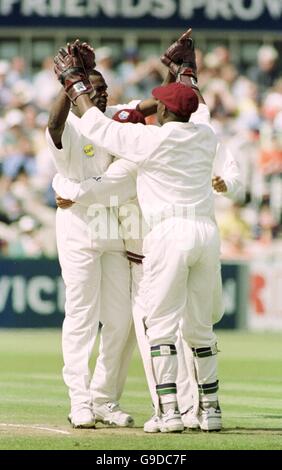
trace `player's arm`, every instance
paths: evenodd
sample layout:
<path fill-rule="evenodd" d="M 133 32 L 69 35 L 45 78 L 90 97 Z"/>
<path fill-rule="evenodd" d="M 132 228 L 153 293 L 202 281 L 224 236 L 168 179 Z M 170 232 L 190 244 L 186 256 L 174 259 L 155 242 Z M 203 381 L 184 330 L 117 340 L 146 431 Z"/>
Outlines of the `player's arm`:
<path fill-rule="evenodd" d="M 155 150 L 159 143 L 153 131 L 147 129 L 154 126 L 146 126 L 139 124 L 130 124 L 124 125 L 107 118 L 101 111 L 93 107 L 93 103 L 90 99 L 90 94 L 94 91 L 86 72 L 78 49 L 75 43 L 69 49 L 69 51 L 60 56 L 60 60 L 56 64 L 55 73 L 63 85 L 66 93 L 70 100 L 77 105 L 81 116 L 81 127 L 85 136 L 90 139 L 98 146 L 104 149 L 114 156 L 128 160 L 137 163 L 146 160 Z M 150 146 L 146 145 L 150 141 Z"/>
<path fill-rule="evenodd" d="M 175 81 L 182 83 L 187 86 L 192 87 L 197 95 L 200 104 L 205 104 L 204 99 L 198 87 L 197 80 L 197 69 L 194 42 L 191 36 L 192 32 L 190 27 L 186 32 L 181 35 L 179 39 L 169 46 L 161 58 L 161 62 L 168 67 L 170 74 L 169 83 Z"/>
<path fill-rule="evenodd" d="M 174 43 L 166 50 L 161 58 L 161 62 L 168 67 L 166 75 L 162 84 L 164 86 L 169 84 L 175 82 L 176 78 L 176 70 L 178 70 L 179 65 L 177 65 L 173 73 L 173 65 L 169 68 L 169 64 L 172 64 L 173 60 L 178 60 L 180 65 L 183 60 L 183 50 L 186 46 L 186 43 L 184 46 L 183 44 L 190 35 L 192 31 L 190 27 L 185 33 L 181 35 L 179 39 Z M 136 109 L 140 111 L 145 117 L 157 113 L 157 100 L 153 97 L 142 101 L 137 105 Z"/>
<path fill-rule="evenodd" d="M 114 197 L 119 205 L 123 204 L 129 200 L 136 197 L 136 165 L 124 160 L 118 160 L 111 164 L 105 173 L 98 177 L 89 178 L 82 182 L 76 182 L 64 177 L 57 173 L 52 181 L 53 188 L 58 195 L 60 195 L 60 199 L 75 202 L 87 207 L 95 203 L 102 204 L 107 207 L 111 205 L 112 198 Z"/>
<path fill-rule="evenodd" d="M 145 126 L 142 124 L 135 124 L 129 123 L 123 124 L 109 119 L 99 110 L 93 106 L 87 95 L 78 96 L 77 103 L 82 115 L 81 122 L 84 136 L 92 140 L 98 146 L 104 149 L 113 156 L 127 160 L 137 164 L 142 162 L 149 158 L 154 152 L 159 145 L 158 133 L 159 128 L 155 126 Z"/>
<path fill-rule="evenodd" d="M 240 170 L 238 164 L 230 151 L 224 144 L 220 143 L 217 148 L 217 150 L 214 162 L 214 176 L 212 180 L 213 189 L 217 192 L 233 200 L 243 200 L 244 196 L 244 189 L 243 185 L 241 181 Z"/>
<path fill-rule="evenodd" d="M 54 70 L 63 87 L 51 108 L 48 124 L 48 130 L 53 142 L 58 149 L 63 149 L 62 137 L 66 122 L 70 109 L 72 98 L 72 91 L 75 80 L 81 82 L 84 78 L 84 74 L 89 72 L 95 68 L 95 54 L 93 48 L 86 43 L 81 43 L 78 39 L 72 44 L 68 44 L 66 49 L 61 47 L 54 59 Z M 75 63 L 71 54 L 72 49 L 75 49 L 80 58 L 80 63 Z M 86 86 L 88 86 L 88 92 L 92 91 L 92 87 L 88 79 L 86 82 Z M 72 77 L 76 77 L 74 81 Z"/>
<path fill-rule="evenodd" d="M 62 136 L 65 126 L 66 120 L 68 116 L 70 109 L 70 101 L 63 88 L 62 89 L 53 104 L 50 111 L 48 123 L 48 130 L 51 137 L 55 145 L 58 149 L 62 149 Z"/>
<path fill-rule="evenodd" d="M 155 114 L 157 111 L 157 101 L 154 97 L 144 100 L 140 101 L 136 107 L 136 109 L 142 113 L 145 117 Z M 168 68 L 167 74 L 162 84 L 162 86 L 175 82 L 175 77 Z"/>
<path fill-rule="evenodd" d="M 177 77 L 177 73 L 180 72 L 180 66 L 183 62 L 183 57 L 188 46 L 187 41 L 191 34 L 192 31 L 190 27 L 184 34 L 182 34 L 178 40 L 169 46 L 169 47 L 164 53 L 161 58 L 161 62 L 168 67 L 167 69 L 167 73 L 161 86 L 167 85 L 176 81 Z M 150 98 L 142 101 L 138 104 L 136 109 L 143 113 L 145 117 L 157 113 L 157 100 L 154 98 Z M 200 102 L 204 102 L 199 90 L 195 90 L 198 96 Z"/>

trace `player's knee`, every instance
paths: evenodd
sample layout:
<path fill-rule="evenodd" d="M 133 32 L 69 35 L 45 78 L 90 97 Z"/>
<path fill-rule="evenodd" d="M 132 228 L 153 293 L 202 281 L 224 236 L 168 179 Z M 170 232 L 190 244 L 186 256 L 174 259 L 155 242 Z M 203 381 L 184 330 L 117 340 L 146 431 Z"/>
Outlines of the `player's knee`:
<path fill-rule="evenodd" d="M 171 356 L 173 356 L 177 354 L 177 352 L 175 344 L 158 344 L 160 345 L 152 346 L 151 347 L 151 357 Z"/>

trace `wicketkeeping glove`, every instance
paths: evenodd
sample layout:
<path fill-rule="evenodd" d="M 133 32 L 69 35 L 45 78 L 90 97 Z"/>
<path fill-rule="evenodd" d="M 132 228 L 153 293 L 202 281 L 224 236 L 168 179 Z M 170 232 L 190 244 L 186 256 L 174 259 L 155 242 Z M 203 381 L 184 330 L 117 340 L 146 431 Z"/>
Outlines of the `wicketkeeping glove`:
<path fill-rule="evenodd" d="M 89 74 L 96 66 L 95 58 L 95 54 L 94 50 L 88 43 L 84 42 L 82 43 L 78 40 L 74 43 L 74 45 L 76 44 L 78 48 L 85 69 Z"/>
<path fill-rule="evenodd" d="M 192 30 L 190 27 L 185 33 L 180 36 L 180 38 L 171 45 L 169 47 L 161 58 L 161 60 L 165 65 L 169 66 L 169 63 L 172 62 L 179 65 L 182 64 L 183 60 L 183 56 L 188 45 L 190 40 L 192 40 L 190 37 Z"/>
<path fill-rule="evenodd" d="M 192 30 L 190 27 L 185 33 L 166 50 L 164 54 L 161 58 L 162 63 L 169 67 L 170 63 L 172 62 L 177 65 L 181 65 L 183 62 L 187 64 L 189 63 L 190 67 L 195 69 L 196 74 L 196 65 L 194 47 L 194 42 L 191 36 Z"/>
<path fill-rule="evenodd" d="M 187 42 L 186 47 L 183 54 L 183 61 L 182 65 L 180 65 L 176 74 L 176 81 L 184 84 L 198 90 L 197 79 L 197 70 L 195 53 L 194 46 L 194 42 L 192 38 L 188 38 L 189 42 Z"/>
<path fill-rule="evenodd" d="M 162 63 L 166 65 L 174 76 L 178 77 L 178 81 L 184 81 L 178 76 L 181 75 L 192 77 L 194 85 L 197 81 L 197 71 L 195 54 L 194 45 L 194 41 L 190 36 L 192 31 L 191 27 L 175 42 L 169 47 L 165 53 L 161 58 Z"/>
<path fill-rule="evenodd" d="M 64 87 L 66 94 L 73 103 L 81 94 L 89 94 L 94 90 L 89 80 L 88 75 L 83 63 L 77 43 L 71 44 L 73 45 L 68 44 L 68 50 L 61 48 L 54 59 L 54 70 L 57 76 L 57 77 Z"/>

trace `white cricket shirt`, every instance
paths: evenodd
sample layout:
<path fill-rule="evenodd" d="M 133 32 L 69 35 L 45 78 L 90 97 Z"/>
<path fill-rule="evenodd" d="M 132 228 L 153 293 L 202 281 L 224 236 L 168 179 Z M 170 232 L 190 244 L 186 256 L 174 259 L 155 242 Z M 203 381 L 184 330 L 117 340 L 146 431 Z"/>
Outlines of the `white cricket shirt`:
<path fill-rule="evenodd" d="M 52 155 L 57 171 L 63 176 L 77 182 L 80 182 L 93 176 L 100 176 L 105 172 L 112 160 L 112 156 L 108 153 L 106 149 L 94 143 L 93 139 L 86 136 L 83 130 L 83 121 L 70 111 L 66 121 L 62 137 L 62 149 L 58 149 L 54 144 L 47 127 L 46 134 L 47 143 Z M 118 111 L 125 108 L 135 108 L 140 101 L 133 101 L 128 104 L 107 107 L 105 114 L 110 118 Z"/>
<path fill-rule="evenodd" d="M 166 214 L 175 210 L 182 212 L 182 208 L 187 208 L 192 215 L 213 217 L 214 208 L 212 187 L 211 182 L 213 162 L 217 145 L 217 138 L 210 124 L 210 116 L 207 106 L 200 104 L 198 113 L 193 122 L 184 123 L 178 122 L 165 123 L 162 127 L 130 123 L 122 124 L 111 120 L 104 116 L 98 109 L 93 107 L 85 113 L 81 119 L 85 135 L 100 147 L 117 157 L 126 159 L 138 164 L 137 189 L 138 199 L 146 222 L 151 225 L 152 219 L 157 220 L 160 214 Z"/>

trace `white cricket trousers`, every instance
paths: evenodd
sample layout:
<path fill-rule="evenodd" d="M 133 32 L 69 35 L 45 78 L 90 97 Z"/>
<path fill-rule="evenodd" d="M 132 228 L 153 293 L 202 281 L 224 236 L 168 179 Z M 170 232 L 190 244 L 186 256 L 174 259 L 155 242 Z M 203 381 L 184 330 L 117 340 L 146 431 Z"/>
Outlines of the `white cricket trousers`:
<path fill-rule="evenodd" d="M 59 259 L 66 290 L 65 319 L 63 325 L 62 343 L 64 363 L 63 373 L 64 381 L 68 387 L 72 408 L 93 402 L 98 405 L 108 401 L 116 401 L 118 392 L 124 384 L 119 384 L 119 369 L 124 349 L 132 324 L 130 289 L 129 265 L 125 255 L 122 240 L 93 240 L 89 226 L 90 219 L 85 214 L 85 209 L 75 204 L 71 209 L 57 209 L 56 230 Z M 98 332 L 99 321 L 102 325 L 99 353 L 93 377 L 88 366 Z"/>
<path fill-rule="evenodd" d="M 215 282 L 216 278 L 215 273 L 219 265 L 219 237 L 217 227 L 213 221 L 206 217 L 199 217 L 193 220 L 174 218 L 168 219 L 153 229 L 145 238 L 143 248 L 145 258 L 143 262 L 144 269 L 143 286 L 145 294 L 146 308 L 148 314 L 146 322 L 148 339 L 151 347 L 156 347 L 160 345 L 175 345 L 180 321 L 182 319 L 182 334 L 184 339 L 190 347 L 197 348 L 213 347 L 216 342 L 216 338 L 213 329 L 213 318 L 212 318 Z M 161 358 L 154 358 L 153 362 L 155 375 L 157 384 L 168 383 L 176 383 L 177 367 L 177 355 L 169 354 L 167 348 L 164 353 L 167 357 L 161 354 Z M 213 364 L 211 376 L 214 376 L 216 372 Z M 207 377 L 208 381 L 212 377 Z"/>
<path fill-rule="evenodd" d="M 136 336 L 138 346 L 142 360 L 147 382 L 155 413 L 158 413 L 159 409 L 159 399 L 156 390 L 156 381 L 152 364 L 150 347 L 146 333 L 146 324 L 147 312 L 145 311 L 144 302 L 142 291 L 143 267 L 142 264 L 131 263 L 132 289 L 131 293 L 132 297 L 132 310 Z M 187 371 L 187 367 L 186 363 L 187 357 L 185 357 L 182 340 L 179 330 L 177 340 L 177 346 L 179 365 L 179 372 L 177 381 L 178 399 L 179 407 L 182 412 L 186 411 L 189 407 L 193 405 L 193 385 L 195 389 L 195 383 L 192 385 Z"/>
<path fill-rule="evenodd" d="M 146 328 L 145 324 L 147 316 L 145 309 L 142 289 L 143 269 L 143 265 L 131 262 L 131 283 L 132 311 L 138 347 L 141 355 L 148 386 L 155 412 L 158 413 L 159 403 L 159 399 L 156 390 L 156 381 L 152 364 L 150 347 L 146 333 Z M 178 360 L 177 391 L 177 398 L 180 412 L 184 413 L 192 406 L 197 407 L 198 399 L 198 386 L 195 374 L 195 368 L 193 355 L 191 350 L 183 339 L 180 329 L 177 334 L 176 345 Z M 212 315 L 213 323 L 217 322 L 221 319 L 224 312 L 222 298 L 222 290 L 221 269 L 219 264 L 215 272 L 215 286 L 213 294 L 213 308 Z M 134 331 L 132 331 L 127 344 L 127 354 L 124 350 L 124 358 L 120 372 L 121 380 L 123 384 L 122 374 L 124 370 L 127 371 L 129 361 L 130 361 L 136 340 L 135 339 Z"/>

